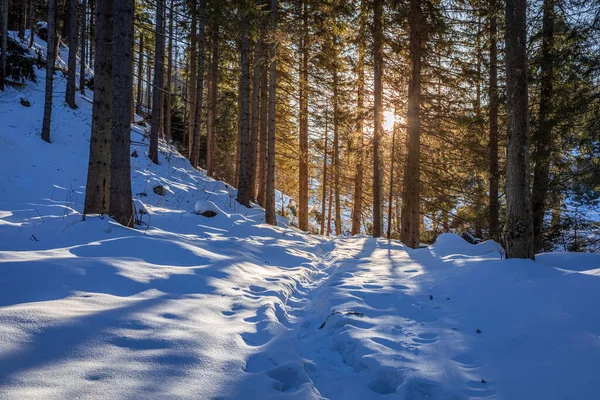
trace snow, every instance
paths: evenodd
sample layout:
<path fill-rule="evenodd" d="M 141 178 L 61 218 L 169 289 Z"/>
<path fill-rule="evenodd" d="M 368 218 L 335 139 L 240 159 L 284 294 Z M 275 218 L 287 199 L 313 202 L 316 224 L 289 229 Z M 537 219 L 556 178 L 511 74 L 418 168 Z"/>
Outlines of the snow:
<path fill-rule="evenodd" d="M 592 399 L 600 397 L 596 372 L 600 370 L 600 267 L 597 254 L 553 253 L 538 255 L 538 261 L 503 259 L 502 247 L 491 241 L 473 245 L 454 235 L 441 235 L 433 246 L 412 251 L 398 242 L 364 237 L 328 239 L 301 233 L 280 217 L 278 228 L 264 224 L 264 212 L 260 207 L 244 208 L 235 201 L 235 189 L 196 170 L 170 146 L 160 142 L 160 166 L 150 163 L 144 125 L 132 125 L 132 147 L 139 155 L 132 158 L 132 186 L 137 210 L 145 210 L 136 229 L 124 228 L 105 216 L 82 216 L 89 147 L 91 104 L 77 94 L 77 111 L 64 106 L 64 77 L 56 75 L 51 145 L 39 139 L 43 106 L 44 70 L 38 72 L 38 83 L 0 93 L 0 250 L 0 399 L 128 398 L 183 399 L 471 399 Z M 210 219 L 196 213 L 209 208 L 218 214 Z M 20 97 L 31 100 L 31 108 L 20 106 Z M 163 185 L 164 195 L 153 193 L 156 185 Z M 290 202 L 289 198 L 278 193 L 278 201 Z"/>

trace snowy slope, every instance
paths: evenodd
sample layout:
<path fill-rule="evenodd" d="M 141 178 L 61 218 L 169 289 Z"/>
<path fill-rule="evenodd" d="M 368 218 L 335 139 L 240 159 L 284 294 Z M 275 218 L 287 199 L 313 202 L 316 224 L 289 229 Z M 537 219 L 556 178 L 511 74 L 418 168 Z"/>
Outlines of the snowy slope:
<path fill-rule="evenodd" d="M 280 228 L 264 225 L 264 210 L 242 208 L 235 201 L 235 190 L 194 170 L 185 159 L 162 143 L 158 167 L 147 159 L 148 142 L 142 126 L 133 126 L 132 178 L 136 207 L 147 211 L 137 229 L 123 228 L 105 217 L 81 217 L 87 169 L 91 104 L 78 95 L 76 111 L 64 106 L 64 80 L 57 74 L 51 145 L 39 139 L 43 105 L 44 73 L 40 71 L 37 84 L 0 93 L 0 372 L 0 399 L 131 398 L 180 399 L 470 399 L 600 399 L 597 376 L 600 368 L 600 261 L 594 255 L 554 253 L 539 256 L 539 262 L 501 259 L 501 249 L 491 241 L 474 246 L 453 235 L 442 235 L 432 247 L 413 251 L 396 242 L 367 238 L 325 239 L 301 233 L 280 221 Z M 195 213 L 210 207 L 218 215 L 210 219 Z M 158 183 L 166 189 L 163 197 L 152 190 Z M 29 108 L 20 105 L 21 96 L 32 101 Z"/>

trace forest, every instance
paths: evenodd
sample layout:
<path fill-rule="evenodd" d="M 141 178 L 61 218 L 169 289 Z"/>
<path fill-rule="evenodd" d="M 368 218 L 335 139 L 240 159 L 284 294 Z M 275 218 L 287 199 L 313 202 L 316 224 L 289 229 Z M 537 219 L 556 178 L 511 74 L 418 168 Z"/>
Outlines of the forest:
<path fill-rule="evenodd" d="M 465 400 L 555 400 L 600 398 L 600 289 L 600 0 L 0 0 L 0 399 L 114 399 Z"/>
<path fill-rule="evenodd" d="M 23 41 L 26 28 L 47 38 L 49 58 L 55 57 L 60 42 L 69 44 L 65 102 L 76 109 L 75 92 L 94 88 L 94 109 L 85 214 L 109 214 L 125 225 L 133 225 L 129 177 L 128 123 L 135 113 L 147 120 L 151 127 L 148 157 L 157 164 L 158 140 L 169 142 L 210 176 L 235 186 L 239 203 L 249 207 L 251 201 L 265 207 L 267 223 L 274 224 L 276 212 L 290 218 L 300 230 L 323 235 L 368 235 L 398 239 L 410 247 L 433 242 L 441 232 L 456 232 L 472 240 L 495 239 L 505 244 L 508 257 L 532 258 L 536 252 L 556 249 L 598 251 L 600 92 L 600 3 L 580 0 L 508 1 L 491 0 L 429 1 L 370 0 L 222 1 L 131 0 L 114 2 L 103 0 L 3 1 L 3 49 L 7 49 L 7 29 L 15 30 Z M 1 85 L 25 75 L 3 52 Z M 51 96 L 48 92 L 41 137 L 50 143 Z M 276 211 L 274 189 L 289 195 L 293 201 Z M 55 72 L 48 62 L 48 78 Z M 45 91 L 53 91 L 50 78 Z"/>

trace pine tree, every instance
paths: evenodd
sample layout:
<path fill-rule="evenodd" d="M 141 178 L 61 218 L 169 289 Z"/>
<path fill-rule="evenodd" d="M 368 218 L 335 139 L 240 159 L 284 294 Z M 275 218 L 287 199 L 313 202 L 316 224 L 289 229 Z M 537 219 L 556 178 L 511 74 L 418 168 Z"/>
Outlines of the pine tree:
<path fill-rule="evenodd" d="M 156 25 L 155 44 L 153 90 L 151 131 L 150 136 L 149 157 L 154 164 L 158 164 L 158 145 L 159 135 L 161 131 L 161 115 L 163 111 L 162 102 L 163 98 L 162 94 L 164 85 L 164 55 L 165 39 L 164 35 L 165 27 L 164 23 L 165 5 L 165 0 L 157 0 L 156 7 Z"/>
<path fill-rule="evenodd" d="M 382 124 L 382 98 L 383 94 L 382 81 L 383 70 L 382 37 L 382 30 L 383 18 L 382 14 L 383 6 L 383 0 L 374 0 L 374 12 L 373 35 L 374 46 L 373 50 L 374 56 L 374 119 L 373 144 L 373 237 L 380 237 L 382 233 L 382 212 L 383 212 L 381 183 L 382 175 L 381 173 L 380 146 L 381 137 L 383 129 Z"/>
<path fill-rule="evenodd" d="M 78 0 L 69 0 L 69 30 L 68 36 L 69 44 L 68 67 L 67 82 L 65 100 L 68 105 L 73 109 L 77 108 L 75 103 L 76 83 L 76 77 L 77 71 L 76 64 L 78 44 L 78 17 L 77 19 L 78 4 Z"/>

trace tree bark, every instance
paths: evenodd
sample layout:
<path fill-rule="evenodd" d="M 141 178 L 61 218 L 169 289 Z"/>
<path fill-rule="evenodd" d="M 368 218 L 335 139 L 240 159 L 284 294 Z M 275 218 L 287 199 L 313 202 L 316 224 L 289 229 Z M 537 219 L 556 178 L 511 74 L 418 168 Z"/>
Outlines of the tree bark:
<path fill-rule="evenodd" d="M 408 140 L 404 179 L 402 205 L 401 239 L 404 244 L 411 248 L 418 248 L 420 241 L 420 99 L 421 89 L 420 85 L 421 77 L 421 0 L 411 0 L 410 5 L 409 23 L 410 27 L 410 43 L 411 75 L 408 94 L 407 128 Z"/>
<path fill-rule="evenodd" d="M 144 35 L 140 33 L 140 39 L 138 55 L 137 76 L 137 82 L 136 105 L 136 113 L 141 116 L 142 113 L 142 103 L 143 81 L 143 62 L 144 40 Z"/>
<path fill-rule="evenodd" d="M 539 126 L 533 137 L 535 146 L 534 159 L 534 169 L 532 193 L 533 223 L 535 246 L 535 252 L 541 251 L 543 243 L 542 235 L 549 182 L 550 162 L 552 147 L 552 131 L 554 127 L 553 112 L 553 85 L 554 75 L 553 71 L 554 57 L 554 0 L 544 0 L 543 7 L 542 50 L 542 57 L 540 62 L 541 72 L 541 85 L 539 119 Z"/>
<path fill-rule="evenodd" d="M 42 131 L 41 136 L 44 141 L 50 143 L 50 130 L 52 109 L 53 91 L 53 83 L 54 67 L 56 55 L 56 48 L 55 44 L 56 40 L 56 5 L 55 0 L 48 0 L 47 43 L 47 57 L 46 74 L 45 97 Z M 3 35 L 3 41 L 6 40 L 6 35 Z M 3 55 L 3 60 L 6 53 L 4 50 Z M 5 22 L 2 26 L 6 26 Z"/>
<path fill-rule="evenodd" d="M 490 34 L 489 88 L 489 156 L 490 160 L 489 169 L 489 211 L 488 220 L 489 236 L 491 239 L 498 240 L 500 235 L 499 220 L 499 202 L 498 198 L 499 186 L 498 144 L 498 81 L 497 58 L 497 15 L 498 9 L 497 0 L 490 0 L 490 20 L 489 24 Z"/>
<path fill-rule="evenodd" d="M 85 95 L 86 73 L 86 56 L 87 34 L 87 0 L 82 0 L 81 13 L 81 30 L 80 53 L 80 74 L 79 87 L 81 95 Z"/>
<path fill-rule="evenodd" d="M 267 157 L 266 187 L 265 194 L 266 223 L 272 225 L 277 225 L 275 207 L 275 143 L 276 121 L 276 56 L 277 44 L 276 40 L 277 22 L 277 0 L 270 0 L 271 5 L 270 16 L 270 34 L 269 57 L 269 104 L 267 134 L 268 134 Z"/>
<path fill-rule="evenodd" d="M 239 10 L 241 17 L 241 21 L 240 25 L 241 31 L 241 97 L 241 131 L 240 129 L 241 143 L 239 177 L 237 197 L 237 202 L 249 208 L 252 195 L 252 181 L 251 158 L 254 153 L 252 148 L 249 127 L 250 76 L 249 53 L 249 27 L 250 25 L 246 1 L 238 0 Z"/>
<path fill-rule="evenodd" d="M 258 186 L 257 201 L 261 206 L 266 207 L 266 183 L 267 165 L 268 143 L 268 70 L 266 61 L 268 58 L 268 47 L 266 41 L 263 44 L 264 64 L 262 78 L 260 99 L 261 103 L 260 108 L 260 146 L 258 168 Z"/>
<path fill-rule="evenodd" d="M 68 37 L 69 43 L 68 66 L 67 83 L 66 88 L 65 101 L 70 108 L 74 109 L 78 108 L 75 103 L 76 83 L 77 66 L 76 66 L 78 42 L 78 17 L 77 19 L 78 4 L 78 0 L 69 0 L 69 28 Z"/>
<path fill-rule="evenodd" d="M 25 34 L 26 20 L 27 14 L 26 10 L 27 4 L 27 0 L 21 0 L 21 11 L 19 17 L 19 24 L 18 37 L 22 40 L 26 39 L 25 38 Z"/>
<path fill-rule="evenodd" d="M 251 110 L 250 137 L 250 146 L 248 152 L 248 160 L 250 171 L 248 171 L 248 178 L 250 181 L 250 186 L 251 198 L 254 198 L 256 186 L 256 179 L 257 151 L 259 127 L 260 108 L 260 84 L 262 81 L 262 73 L 264 72 L 263 61 L 264 51 L 263 53 L 264 32 L 263 32 L 255 45 L 253 62 L 254 66 L 253 71 Z"/>
<path fill-rule="evenodd" d="M 29 28 L 30 32 L 29 43 L 29 47 L 30 49 L 33 45 L 34 39 L 34 20 L 33 16 L 34 16 L 33 4 L 33 0 L 29 0 Z"/>
<path fill-rule="evenodd" d="M 92 111 L 92 120 L 90 144 L 90 152 L 84 209 L 84 214 L 107 214 L 109 210 L 111 179 L 111 172 L 110 167 L 111 163 L 112 119 L 112 57 L 113 29 L 113 0 L 96 0 L 95 14 L 96 18 L 96 30 L 95 39 L 96 56 L 94 60 L 94 91 Z"/>
<path fill-rule="evenodd" d="M 192 160 L 192 149 L 194 130 L 195 125 L 196 107 L 197 81 L 198 75 L 197 67 L 198 68 L 198 42 L 197 30 L 198 20 L 196 0 L 189 0 L 191 15 L 190 55 L 189 78 L 189 106 L 188 135 L 188 158 Z"/>
<path fill-rule="evenodd" d="M 165 0 L 157 0 L 156 7 L 156 24 L 155 45 L 154 68 L 153 91 L 150 140 L 149 153 L 149 157 L 154 164 L 158 164 L 158 143 L 161 124 L 161 113 L 163 112 L 162 101 L 163 98 L 162 93 L 164 85 L 164 50 L 165 45 L 164 30 L 164 22 Z"/>
<path fill-rule="evenodd" d="M 357 73 L 358 77 L 357 98 L 357 159 L 356 172 L 354 182 L 354 195 L 351 234 L 356 235 L 360 233 L 361 226 L 362 206 L 363 178 L 364 146 L 364 111 L 365 71 L 365 53 L 366 47 L 365 43 L 366 25 L 366 6 L 366 0 L 361 0 L 360 7 L 359 35 L 358 52 Z"/>
<path fill-rule="evenodd" d="M 271 0 L 270 21 L 270 55 L 269 59 L 270 63 L 269 70 L 269 117 L 267 130 L 268 134 L 267 167 L 266 184 L 266 223 L 272 225 L 277 225 L 275 209 L 275 159 L 276 105 L 276 58 L 277 44 L 276 40 L 277 22 L 277 0 Z"/>
<path fill-rule="evenodd" d="M 8 0 L 0 0 L 0 37 L 1 35 L 0 49 L 2 53 L 0 61 L 0 90 L 4 91 L 6 76 L 7 55 L 8 41 Z M 49 6 L 50 9 L 50 3 Z"/>
<path fill-rule="evenodd" d="M 197 71 L 195 105 L 194 114 L 195 112 L 194 121 L 191 161 L 192 165 L 197 168 L 199 163 L 201 131 L 201 123 L 203 98 L 204 82 L 204 58 L 205 30 L 205 0 L 199 0 L 198 17 L 198 64 Z"/>
<path fill-rule="evenodd" d="M 218 91 L 219 69 L 219 26 L 217 22 L 213 22 L 211 26 L 211 46 L 212 54 L 210 78 L 209 108 L 207 128 L 207 152 L 206 156 L 207 162 L 207 175 L 213 177 L 214 175 L 216 146 L 217 118 L 217 105 Z"/>
<path fill-rule="evenodd" d="M 308 13 L 307 0 L 301 0 L 300 5 L 302 16 L 302 34 L 300 39 L 299 86 L 299 173 L 298 226 L 300 230 L 308 231 L 308 199 L 309 195 L 308 182 L 309 178 L 308 173 L 308 73 L 308 48 L 307 44 L 308 38 Z"/>
<path fill-rule="evenodd" d="M 327 173 L 328 165 L 327 167 L 328 149 L 328 111 L 326 107 L 325 114 L 325 138 L 324 142 L 323 163 L 323 170 L 322 193 L 322 206 L 320 230 L 320 235 L 324 235 L 325 231 L 325 219 L 326 207 L 327 185 Z"/>
<path fill-rule="evenodd" d="M 383 0 L 374 0 L 374 21 L 373 25 L 374 55 L 374 119 L 373 142 L 373 222 L 373 237 L 380 237 L 382 233 L 382 209 L 381 172 L 379 142 L 383 130 L 382 123 L 382 85 L 383 63 L 382 36 L 382 18 Z"/>
<path fill-rule="evenodd" d="M 171 95 L 172 87 L 172 76 L 173 54 L 173 30 L 174 8 L 174 0 L 171 0 L 169 7 L 169 17 L 168 40 L 167 63 L 167 72 L 165 90 L 165 99 L 164 130 L 165 139 L 168 144 L 171 137 L 171 123 L 172 93 Z"/>
<path fill-rule="evenodd" d="M 526 36 L 526 0 L 506 0 L 506 44 L 507 118 L 507 132 L 508 140 L 506 178 L 506 190 L 507 218 L 504 233 L 507 258 L 534 258 L 534 248 L 533 225 L 531 208 L 529 152 L 528 123 L 528 110 Z"/>
<path fill-rule="evenodd" d="M 396 138 L 396 114 L 394 109 L 394 122 L 392 132 L 392 146 L 391 155 L 390 178 L 390 183 L 388 197 L 388 215 L 387 238 L 388 240 L 391 239 L 392 215 L 392 200 L 394 192 L 394 173 Z"/>
<path fill-rule="evenodd" d="M 134 8 L 135 0 L 114 0 L 114 28 L 112 82 L 113 86 L 111 157 L 111 183 L 109 213 L 119 224 L 133 228 L 134 219 L 132 201 L 130 163 L 130 114 L 133 98 L 133 82 L 132 69 L 133 65 L 134 19 Z"/>
<path fill-rule="evenodd" d="M 337 59 L 337 53 L 335 62 L 334 60 L 333 83 L 333 122 L 334 136 L 333 140 L 334 150 L 333 160 L 334 170 L 334 185 L 335 207 L 335 227 L 336 237 L 342 234 L 341 210 L 340 197 L 340 173 L 339 150 L 339 103 L 338 99 L 339 83 Z"/>

